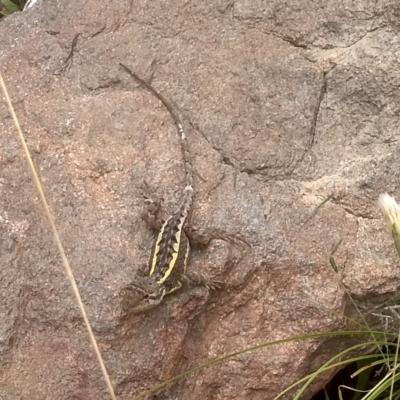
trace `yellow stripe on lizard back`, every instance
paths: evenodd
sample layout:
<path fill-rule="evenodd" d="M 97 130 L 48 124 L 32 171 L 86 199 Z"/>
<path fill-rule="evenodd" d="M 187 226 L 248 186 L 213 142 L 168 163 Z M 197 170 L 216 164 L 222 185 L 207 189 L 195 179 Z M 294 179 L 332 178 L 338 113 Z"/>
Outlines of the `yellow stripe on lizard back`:
<path fill-rule="evenodd" d="M 175 266 L 179 253 L 181 243 L 182 231 L 183 225 L 186 219 L 187 218 L 181 218 L 179 223 L 178 226 L 178 230 L 175 236 L 176 241 L 173 246 L 173 250 L 172 257 L 164 274 L 157 282 L 160 284 L 164 283 L 169 277 L 171 274 Z"/>

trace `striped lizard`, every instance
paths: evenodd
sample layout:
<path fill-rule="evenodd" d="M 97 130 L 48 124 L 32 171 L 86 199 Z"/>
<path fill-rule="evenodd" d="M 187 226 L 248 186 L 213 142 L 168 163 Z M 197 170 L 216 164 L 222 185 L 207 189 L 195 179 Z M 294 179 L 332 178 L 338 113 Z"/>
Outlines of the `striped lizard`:
<path fill-rule="evenodd" d="M 164 221 L 158 214 L 160 206 L 160 201 L 154 201 L 150 196 L 146 195 L 147 211 L 143 218 L 158 232 L 153 245 L 147 273 L 137 277 L 133 281 L 121 289 L 122 301 L 122 309 L 129 314 L 134 314 L 146 311 L 160 304 L 166 295 L 173 293 L 181 288 L 183 279 L 187 279 L 203 285 L 210 289 L 215 289 L 219 284 L 196 272 L 188 272 L 187 268 L 189 260 L 190 249 L 189 236 L 190 240 L 205 245 L 211 240 L 211 236 L 202 235 L 189 228 L 188 224 L 192 208 L 194 192 L 193 179 L 193 170 L 186 135 L 180 117 L 167 100 L 150 85 L 124 65 L 120 64 L 127 73 L 157 97 L 166 108 L 174 120 L 179 134 L 186 175 L 186 183 L 180 204 L 174 213 Z M 225 234 L 217 234 L 212 237 L 226 238 Z"/>

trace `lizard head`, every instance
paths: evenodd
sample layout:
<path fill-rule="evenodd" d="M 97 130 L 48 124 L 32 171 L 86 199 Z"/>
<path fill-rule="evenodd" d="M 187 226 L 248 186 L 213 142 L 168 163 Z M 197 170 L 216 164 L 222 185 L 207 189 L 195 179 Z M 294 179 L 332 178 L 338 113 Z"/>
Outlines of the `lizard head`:
<path fill-rule="evenodd" d="M 122 307 L 124 311 L 130 314 L 136 314 L 150 309 L 160 304 L 164 297 L 166 290 L 162 287 L 150 276 L 142 277 L 138 276 L 133 282 L 121 289 L 122 303 Z"/>

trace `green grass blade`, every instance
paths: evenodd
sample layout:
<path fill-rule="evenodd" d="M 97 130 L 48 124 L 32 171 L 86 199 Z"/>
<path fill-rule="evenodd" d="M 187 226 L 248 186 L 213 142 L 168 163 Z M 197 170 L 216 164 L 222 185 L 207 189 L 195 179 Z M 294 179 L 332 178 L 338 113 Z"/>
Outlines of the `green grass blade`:
<path fill-rule="evenodd" d="M 10 0 L 0 0 L 0 3 L 5 7 L 6 11 L 6 12 L 10 13 L 8 15 L 14 12 L 19 11 L 21 10 L 18 5 L 14 3 Z M 4 11 L 1 12 L 4 13 Z"/>

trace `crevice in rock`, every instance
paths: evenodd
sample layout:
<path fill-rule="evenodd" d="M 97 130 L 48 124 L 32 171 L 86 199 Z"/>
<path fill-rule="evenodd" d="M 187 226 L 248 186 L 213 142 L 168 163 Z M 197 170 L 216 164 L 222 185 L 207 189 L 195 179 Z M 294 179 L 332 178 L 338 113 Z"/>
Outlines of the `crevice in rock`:
<path fill-rule="evenodd" d="M 326 94 L 327 90 L 327 81 L 326 76 L 329 71 L 322 71 L 322 81 L 318 97 L 316 103 L 312 119 L 311 121 L 310 136 L 309 140 L 304 150 L 304 151 L 297 164 L 298 165 L 302 163 L 305 157 L 311 150 L 314 144 L 317 127 L 317 124 L 320 111 L 322 102 Z"/>
<path fill-rule="evenodd" d="M 272 35 L 297 48 L 308 49 L 308 47 L 306 44 L 302 44 L 300 40 L 298 40 L 292 39 L 287 36 L 281 36 L 275 32 L 271 31 L 267 33 L 271 35 Z"/>
<path fill-rule="evenodd" d="M 311 120 L 310 136 L 309 140 L 295 168 L 303 162 L 306 156 L 311 150 L 314 144 L 317 130 L 318 119 L 320 114 L 321 109 L 321 105 L 323 101 L 327 94 L 327 75 L 337 66 L 334 63 L 329 69 L 322 71 L 322 81 L 319 93 L 314 111 L 312 121 Z"/>
<path fill-rule="evenodd" d="M 360 211 L 355 210 L 349 207 L 349 205 L 345 203 L 343 203 L 334 199 L 332 199 L 332 203 L 342 206 L 343 210 L 347 213 L 357 218 L 361 218 L 369 220 L 376 220 L 376 218 L 372 216 L 367 214 Z"/>
<path fill-rule="evenodd" d="M 351 43 L 347 45 L 334 45 L 329 43 L 325 45 L 319 45 L 312 42 L 306 44 L 306 39 L 302 38 L 292 38 L 288 35 L 280 34 L 272 30 L 266 31 L 262 31 L 268 35 L 271 35 L 278 38 L 294 47 L 307 50 L 315 49 L 326 50 L 341 49 L 345 49 L 350 48 L 355 45 L 366 37 L 369 33 L 374 32 L 387 26 L 383 24 L 366 30 L 361 36 L 356 39 Z M 260 18 L 239 18 L 234 16 L 234 18 L 240 21 L 252 23 L 252 25 L 255 29 L 259 29 L 259 24 L 263 22 Z"/>
<path fill-rule="evenodd" d="M 106 28 L 106 27 L 104 24 L 103 26 L 93 33 L 92 34 L 91 33 L 89 37 L 90 39 L 95 37 L 101 34 Z"/>
<path fill-rule="evenodd" d="M 218 153 L 221 158 L 222 162 L 227 165 L 234 168 L 235 170 L 240 168 L 239 167 L 238 165 L 239 164 L 234 161 L 232 161 L 229 157 L 225 155 L 221 149 L 217 147 L 212 145 L 212 144 L 203 132 L 197 127 L 189 120 L 188 121 L 190 126 L 203 137 L 212 149 Z"/>
<path fill-rule="evenodd" d="M 70 69 L 72 65 L 73 57 L 75 50 L 77 45 L 78 39 L 80 35 L 78 32 L 74 37 L 72 41 L 70 50 L 68 55 L 66 59 L 64 64 L 65 64 L 63 68 L 63 72 Z"/>
<path fill-rule="evenodd" d="M 60 34 L 60 31 L 56 31 L 46 30 L 45 32 L 50 35 L 52 36 L 56 36 Z"/>
<path fill-rule="evenodd" d="M 378 26 L 374 28 L 372 28 L 366 31 L 361 37 L 357 39 L 352 43 L 346 46 L 337 46 L 337 48 L 339 48 L 346 49 L 356 45 L 357 44 L 362 40 L 370 33 L 374 32 L 384 27 L 384 25 L 380 26 Z"/>
<path fill-rule="evenodd" d="M 88 92 L 95 93 L 100 90 L 105 89 L 110 89 L 115 87 L 121 83 L 121 80 L 119 79 L 111 79 L 111 80 L 101 85 L 95 87 L 91 87 L 87 86 L 84 82 L 81 82 L 81 86 L 87 90 Z"/>

